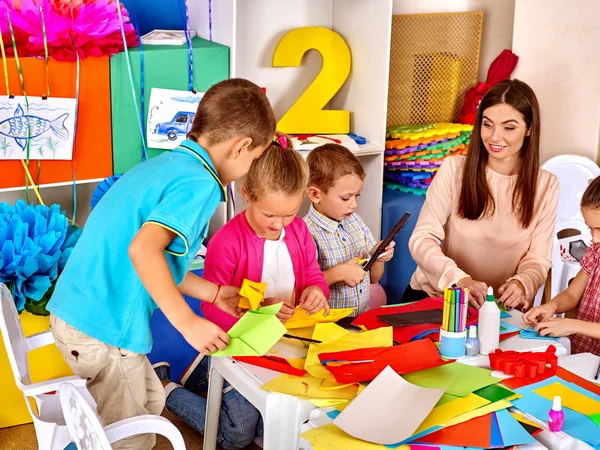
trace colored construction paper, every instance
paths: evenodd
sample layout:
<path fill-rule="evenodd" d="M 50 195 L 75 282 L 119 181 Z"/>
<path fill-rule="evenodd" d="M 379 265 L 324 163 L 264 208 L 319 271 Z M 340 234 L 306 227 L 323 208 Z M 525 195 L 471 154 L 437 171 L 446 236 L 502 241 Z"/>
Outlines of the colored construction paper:
<path fill-rule="evenodd" d="M 410 437 L 432 410 L 444 392 L 446 386 L 439 388 L 424 388 L 409 383 L 397 374 L 388 366 L 369 384 L 363 392 L 354 399 L 334 421 L 335 425 L 350 435 L 368 442 L 384 444 L 391 444 L 402 441 Z M 410 408 L 405 407 L 410 404 Z"/>
<path fill-rule="evenodd" d="M 263 302 L 266 289 L 266 283 L 250 281 L 251 280 L 244 279 L 239 292 L 240 298 L 238 306 L 243 309 L 252 310 L 257 310 L 260 304 Z"/>
<path fill-rule="evenodd" d="M 302 376 L 306 374 L 305 370 L 301 368 L 300 369 L 293 366 L 289 361 L 284 358 L 268 355 L 262 356 L 236 356 L 232 359 L 242 362 L 254 365 L 289 374 L 297 376 Z"/>
<path fill-rule="evenodd" d="M 496 402 L 485 405 L 481 407 L 464 413 L 456 417 L 455 417 L 444 423 L 445 426 L 450 426 L 467 421 L 480 416 L 503 409 L 509 408 L 512 404 L 505 400 L 501 400 Z"/>
<path fill-rule="evenodd" d="M 387 347 L 392 347 L 392 327 L 382 328 L 370 331 L 362 332 L 351 332 L 333 323 L 316 324 L 312 338 L 323 342 L 320 344 L 310 344 L 307 354 L 305 366 L 305 370 L 316 378 L 334 378 L 332 373 L 325 367 L 321 363 L 318 355 L 322 353 L 329 353 L 366 348 Z"/>
<path fill-rule="evenodd" d="M 287 329 L 293 329 L 307 327 L 316 325 L 318 323 L 326 323 L 335 322 L 350 315 L 356 308 L 331 309 L 328 315 L 324 317 L 324 309 L 318 312 L 307 316 L 307 312 L 298 305 L 292 317 L 287 321 L 285 325 Z"/>
<path fill-rule="evenodd" d="M 330 365 L 325 366 L 339 383 L 363 382 L 373 380 L 388 365 L 398 374 L 405 374 L 446 364 L 453 362 L 442 359 L 434 343 L 429 338 L 404 344 L 383 348 L 365 348 L 354 350 L 330 353 L 321 353 L 317 356 L 321 362 L 330 361 L 373 361 L 373 362 L 339 365 L 340 366 Z"/>
<path fill-rule="evenodd" d="M 491 430 L 490 443 L 490 447 L 494 447 L 498 448 L 504 446 L 498 422 L 496 415 L 498 413 L 494 412 L 490 414 L 492 419 L 491 422 Z"/>
<path fill-rule="evenodd" d="M 421 443 L 470 447 L 489 448 L 490 444 L 492 413 L 489 413 L 480 417 L 474 418 L 466 422 L 444 428 L 422 437 L 415 441 Z"/>
<path fill-rule="evenodd" d="M 442 324 L 442 319 L 443 311 L 439 309 L 430 310 L 390 314 L 383 314 L 376 317 L 393 326 L 400 326 L 420 324 Z"/>
<path fill-rule="evenodd" d="M 600 426 L 600 413 L 596 413 L 588 416 L 596 425 Z"/>
<path fill-rule="evenodd" d="M 212 354 L 212 356 L 262 356 L 285 334 L 286 330 L 282 323 L 275 315 L 280 311 L 282 303 L 272 305 L 260 308 L 255 311 L 248 311 L 227 333 L 230 337 L 230 342 L 225 350 L 220 350 Z"/>
<path fill-rule="evenodd" d="M 546 336 L 541 336 L 536 332 L 533 330 L 521 330 L 520 333 L 520 337 L 523 339 L 528 339 L 549 340 L 556 340 L 560 339 L 558 337 Z"/>
<path fill-rule="evenodd" d="M 298 377 L 286 374 L 282 374 L 264 384 L 261 388 L 267 391 L 291 395 L 310 400 L 314 399 L 327 400 L 350 400 L 356 397 L 358 388 L 356 384 L 347 386 L 341 385 L 332 380 L 317 379 L 309 375 Z"/>
<path fill-rule="evenodd" d="M 515 326 L 505 321 L 501 320 L 500 322 L 501 334 L 518 331 L 519 333 L 521 330 L 521 328 Z"/>
<path fill-rule="evenodd" d="M 442 385 L 446 385 L 451 381 L 446 393 L 452 395 L 463 397 L 474 391 L 490 385 L 497 383 L 501 380 L 490 375 L 492 371 L 464 364 L 457 362 L 409 374 L 402 376 L 409 382 L 425 387 L 438 387 Z"/>
<path fill-rule="evenodd" d="M 515 394 L 514 392 L 498 384 L 493 384 L 477 390 L 472 393 L 486 399 L 493 403 L 500 400 L 507 399 Z"/>
<path fill-rule="evenodd" d="M 352 324 L 358 327 L 364 327 L 369 330 L 386 327 L 390 325 L 377 317 L 381 315 L 431 310 L 443 310 L 443 297 L 434 299 L 428 298 L 409 304 L 397 306 L 377 308 L 365 312 L 356 317 Z M 435 341 L 439 340 L 439 324 L 421 324 L 419 325 L 410 325 L 399 327 L 394 327 L 393 332 L 393 341 L 400 344 L 410 342 L 416 336 L 429 332 L 428 337 Z M 473 325 L 478 323 L 478 311 L 474 308 L 469 307 L 467 325 Z"/>
<path fill-rule="evenodd" d="M 535 443 L 536 441 L 528 431 L 522 426 L 520 422 L 515 419 L 508 410 L 500 410 L 495 412 L 502 439 L 503 445 L 506 447 L 517 445 L 524 445 L 526 444 Z"/>
<path fill-rule="evenodd" d="M 562 406 L 578 412 L 588 416 L 600 413 L 600 401 L 595 400 L 586 395 L 575 391 L 566 386 L 563 383 L 557 382 L 546 386 L 542 387 L 533 391 L 534 393 L 543 397 L 549 400 L 553 400 L 554 396 L 560 396 Z"/>
<path fill-rule="evenodd" d="M 486 400 L 473 394 L 469 394 L 464 397 L 460 397 L 453 401 L 435 407 L 415 432 L 415 439 L 418 434 L 435 427 L 444 426 L 453 419 L 475 410 L 479 409 L 489 404 L 489 401 Z"/>
<path fill-rule="evenodd" d="M 541 381 L 532 385 L 521 387 L 515 391 L 524 397 L 516 400 L 512 404 L 519 410 L 530 415 L 543 422 L 547 422 L 548 412 L 552 406 L 552 401 L 538 395 L 533 392 L 537 389 L 559 382 L 580 393 L 587 395 L 596 400 L 600 401 L 600 396 L 587 391 L 576 384 L 566 382 L 555 376 L 545 380 Z M 564 417 L 565 417 L 563 429 L 564 432 L 576 438 L 594 445 L 600 445 L 600 434 L 597 425 L 585 415 L 567 408 L 563 408 Z"/>
<path fill-rule="evenodd" d="M 501 313 L 500 318 L 503 319 L 511 318 L 512 317 L 509 313 L 505 311 L 501 311 Z"/>
<path fill-rule="evenodd" d="M 310 442 L 312 446 L 315 450 L 334 450 L 338 449 L 349 450 L 382 450 L 386 448 L 381 445 L 362 441 L 349 435 L 332 423 L 305 432 L 299 435 Z"/>

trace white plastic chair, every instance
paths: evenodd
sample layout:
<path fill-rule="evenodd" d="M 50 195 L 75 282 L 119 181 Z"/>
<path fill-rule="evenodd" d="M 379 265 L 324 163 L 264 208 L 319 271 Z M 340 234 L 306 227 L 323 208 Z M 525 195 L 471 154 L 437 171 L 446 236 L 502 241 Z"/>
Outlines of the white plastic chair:
<path fill-rule="evenodd" d="M 28 365 L 27 354 L 34 349 L 55 343 L 50 330 L 27 337 L 24 336 L 16 307 L 10 292 L 4 284 L 0 283 L 0 328 L 8 357 L 17 387 L 21 390 L 32 418 L 40 450 L 63 450 L 71 441 L 68 435 L 58 397 L 55 393 L 61 384 L 70 384 L 78 389 L 91 406 L 96 404 L 85 387 L 86 381 L 76 376 L 63 377 L 36 383 L 31 382 Z M 32 408 L 30 397 L 34 397 L 37 407 L 37 412 Z"/>
<path fill-rule="evenodd" d="M 580 204 L 583 193 L 593 179 L 600 176 L 600 169 L 596 163 L 585 157 L 573 155 L 560 155 L 549 160 L 542 165 L 542 169 L 546 170 L 556 175 L 559 180 L 559 197 L 557 211 L 557 220 L 553 242 L 552 257 L 551 288 L 551 298 L 566 289 L 570 280 L 575 276 L 580 269 L 580 264 L 575 262 L 569 262 L 561 260 L 557 234 L 561 231 L 568 229 L 577 229 L 584 236 L 589 233 L 580 210 Z M 542 286 L 535 297 L 534 306 L 540 305 L 543 295 L 544 287 Z"/>
<path fill-rule="evenodd" d="M 215 357 L 211 358 L 203 450 L 216 450 L 219 420 L 224 383 L 225 379 L 261 413 L 264 423 L 264 431 L 263 446 L 264 450 L 297 450 L 300 426 L 309 419 L 310 412 L 317 407 L 309 401 L 294 396 L 270 392 L 261 389 L 262 383 L 245 369 L 241 364 L 236 362 L 230 357 Z"/>
<path fill-rule="evenodd" d="M 63 413 L 71 440 L 75 443 L 79 450 L 111 450 L 111 443 L 139 434 L 154 433 L 165 436 L 170 442 L 174 450 L 185 450 L 185 444 L 182 436 L 178 429 L 168 419 L 154 415 L 143 415 L 122 420 L 103 428 L 99 418 L 92 407 L 88 404 L 80 392 L 68 382 L 60 386 L 59 395 Z"/>

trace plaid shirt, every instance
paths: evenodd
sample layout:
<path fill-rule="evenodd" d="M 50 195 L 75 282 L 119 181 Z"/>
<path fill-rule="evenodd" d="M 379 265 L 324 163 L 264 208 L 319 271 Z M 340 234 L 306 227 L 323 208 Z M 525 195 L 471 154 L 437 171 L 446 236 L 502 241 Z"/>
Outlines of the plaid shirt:
<path fill-rule="evenodd" d="M 585 253 L 581 261 L 581 267 L 588 275 L 589 279 L 579 306 L 577 319 L 596 323 L 600 323 L 600 245 L 596 244 L 591 246 Z M 600 339 L 596 339 L 579 334 L 570 336 L 572 347 L 572 354 L 579 353 L 590 352 L 600 357 Z"/>
<path fill-rule="evenodd" d="M 318 261 L 323 272 L 362 254 L 368 258 L 371 249 L 375 246 L 376 242 L 372 234 L 358 214 L 353 214 L 340 222 L 331 219 L 320 213 L 311 205 L 308 213 L 304 219 L 316 244 Z M 355 316 L 367 310 L 370 293 L 370 275 L 368 272 L 363 281 L 355 287 L 350 287 L 341 282 L 336 283 L 330 287 L 329 305 L 333 308 L 357 308 L 351 316 Z"/>

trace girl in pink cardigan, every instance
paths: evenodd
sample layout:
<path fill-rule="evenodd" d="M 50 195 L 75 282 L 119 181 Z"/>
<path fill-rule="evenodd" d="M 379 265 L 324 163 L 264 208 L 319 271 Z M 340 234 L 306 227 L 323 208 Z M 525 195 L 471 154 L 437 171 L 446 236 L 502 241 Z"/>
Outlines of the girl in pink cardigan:
<path fill-rule="evenodd" d="M 249 207 L 220 229 L 209 242 L 203 278 L 219 285 L 241 286 L 243 279 L 267 283 L 265 304 L 284 302 L 278 317 L 284 322 L 291 317 L 297 304 L 311 314 L 324 309 L 327 314 L 329 289 L 318 263 L 315 245 L 305 222 L 296 216 L 304 197 L 308 182 L 308 166 L 300 155 L 292 149 L 290 141 L 282 134 L 277 134 L 276 141 L 252 165 L 243 184 L 242 193 Z M 203 434 L 205 425 L 206 399 L 201 395 L 207 391 L 210 358 L 200 354 L 184 373 L 179 384 L 169 383 L 170 373 L 167 364 L 156 365 L 156 371 L 165 386 L 166 405 L 169 410 Z M 223 394 L 218 437 L 219 447 L 226 449 L 246 448 L 257 436 L 262 439 L 262 422 L 259 411 L 235 389 L 226 387 Z M 238 319 L 203 301 L 202 310 L 205 317 L 227 331 Z"/>
<path fill-rule="evenodd" d="M 308 169 L 306 163 L 298 153 L 291 148 L 291 143 L 283 134 L 279 134 L 276 143 L 266 150 L 260 158 L 254 162 L 243 183 L 242 193 L 248 207 L 220 229 L 210 241 L 206 257 L 203 278 L 219 285 L 241 286 L 243 279 L 267 283 L 265 304 L 284 302 L 278 317 L 284 322 L 292 316 L 296 305 L 300 306 L 310 314 L 324 309 L 329 312 L 328 302 L 329 289 L 317 261 L 315 244 L 304 221 L 296 216 L 304 197 L 307 185 Z M 205 317 L 218 325 L 227 332 L 238 319 L 207 302 L 202 302 L 201 308 Z"/>

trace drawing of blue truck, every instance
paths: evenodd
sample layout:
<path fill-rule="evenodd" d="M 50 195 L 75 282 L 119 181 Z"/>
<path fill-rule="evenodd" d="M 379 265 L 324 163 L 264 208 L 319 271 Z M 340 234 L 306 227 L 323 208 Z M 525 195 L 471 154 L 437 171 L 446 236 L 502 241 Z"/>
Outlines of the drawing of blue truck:
<path fill-rule="evenodd" d="M 179 111 L 181 112 L 176 113 L 171 121 L 158 123 L 154 130 L 155 134 L 165 135 L 169 141 L 176 141 L 180 135 L 186 136 L 191 126 L 194 119 L 195 113 L 191 112 Z"/>

